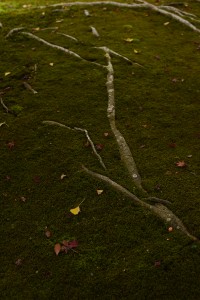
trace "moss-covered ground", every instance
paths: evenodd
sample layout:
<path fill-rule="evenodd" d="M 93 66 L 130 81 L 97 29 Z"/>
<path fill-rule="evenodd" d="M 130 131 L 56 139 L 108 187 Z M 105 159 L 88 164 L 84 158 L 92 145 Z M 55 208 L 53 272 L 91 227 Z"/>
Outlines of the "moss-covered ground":
<path fill-rule="evenodd" d="M 13 27 L 21 27 L 51 42 L 73 50 L 88 60 L 102 63 L 106 62 L 102 52 L 92 46 L 107 46 L 144 66 L 130 65 L 120 59 L 114 58 L 117 124 L 130 146 L 142 177 L 144 186 L 152 196 L 161 197 L 172 202 L 171 209 L 184 223 L 193 235 L 200 237 L 199 156 L 199 116 L 200 82 L 199 70 L 200 62 L 200 36 L 188 28 L 163 16 L 149 11 L 124 9 L 113 7 L 89 7 L 91 17 L 86 17 L 83 12 L 84 8 L 78 7 L 57 11 L 51 8 L 41 10 L 22 8 L 23 4 L 42 5 L 45 1 L 0 1 L 0 20 L 4 26 L 0 29 L 0 84 L 1 96 L 6 106 L 16 112 L 17 116 L 8 113 L 0 106 L 0 123 L 7 122 L 0 129 L 0 146 L 1 252 L 1 299 L 200 299 L 200 247 L 175 230 L 168 232 L 167 225 L 150 213 L 134 205 L 131 200 L 102 183 L 91 178 L 80 170 L 82 162 L 91 170 L 107 175 L 133 192 L 138 193 L 133 187 L 121 162 L 116 143 L 111 133 L 106 115 L 107 104 L 106 71 L 43 45 L 36 41 L 17 35 L 5 40 L 5 36 Z M 100 153 L 108 169 L 104 172 L 90 147 L 85 147 L 86 140 L 84 134 L 42 124 L 43 120 L 51 120 L 87 129 L 95 144 L 103 144 L 104 148 Z M 74 239 L 79 242 L 76 252 L 56 255 L 53 248 L 56 243 Z M 52 30 L 41 30 L 50 27 L 58 27 L 57 31 L 78 38 L 79 43 L 57 34 Z M 199 3 L 192 2 L 185 9 L 200 16 Z M 80 212 L 77 216 L 70 214 L 70 209 L 77 206 L 84 198 Z M 35 94 L 24 88 L 25 80 L 39 93 Z M 90 25 L 97 29 L 100 35 L 99 39 L 91 34 Z M 175 165 L 179 161 L 183 161 L 188 165 L 182 168 Z M 51 238 L 45 236 L 45 227 L 52 232 Z M 100 195 L 96 194 L 98 189 L 104 192 Z M 133 42 L 125 42 L 130 37 Z M 108 137 L 103 136 L 105 132 L 109 133 Z M 61 174 L 67 175 L 61 180 Z"/>

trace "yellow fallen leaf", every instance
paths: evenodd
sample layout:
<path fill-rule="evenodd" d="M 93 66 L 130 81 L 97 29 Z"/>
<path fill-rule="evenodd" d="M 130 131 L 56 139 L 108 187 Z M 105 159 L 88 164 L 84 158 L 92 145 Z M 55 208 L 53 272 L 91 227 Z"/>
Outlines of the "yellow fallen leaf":
<path fill-rule="evenodd" d="M 162 25 L 166 26 L 169 25 L 170 22 L 166 22 Z"/>
<path fill-rule="evenodd" d="M 70 212 L 75 215 L 79 214 L 80 210 L 80 208 L 78 205 L 76 208 L 70 209 Z"/>
<path fill-rule="evenodd" d="M 103 193 L 103 190 L 97 190 L 97 194 L 99 195 Z"/>
<path fill-rule="evenodd" d="M 124 41 L 131 43 L 133 40 L 133 38 L 128 38 L 124 39 Z"/>
<path fill-rule="evenodd" d="M 55 65 L 54 64 L 53 62 L 48 64 L 51 66 Z"/>
<path fill-rule="evenodd" d="M 138 54 L 140 52 L 136 49 L 134 49 L 134 53 Z"/>
<path fill-rule="evenodd" d="M 5 74 L 3 75 L 7 76 L 11 74 L 11 72 L 5 72 Z"/>

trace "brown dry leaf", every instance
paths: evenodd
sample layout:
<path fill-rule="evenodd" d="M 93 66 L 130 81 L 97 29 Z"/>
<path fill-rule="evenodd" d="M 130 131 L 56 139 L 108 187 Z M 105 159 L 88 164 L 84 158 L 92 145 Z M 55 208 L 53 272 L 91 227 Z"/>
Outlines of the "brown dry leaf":
<path fill-rule="evenodd" d="M 54 246 L 54 251 L 57 256 L 60 252 L 61 250 L 61 245 L 58 243 L 57 242 Z"/>
<path fill-rule="evenodd" d="M 70 209 L 70 212 L 75 215 L 79 214 L 80 210 L 80 208 L 78 205 L 76 208 Z"/>

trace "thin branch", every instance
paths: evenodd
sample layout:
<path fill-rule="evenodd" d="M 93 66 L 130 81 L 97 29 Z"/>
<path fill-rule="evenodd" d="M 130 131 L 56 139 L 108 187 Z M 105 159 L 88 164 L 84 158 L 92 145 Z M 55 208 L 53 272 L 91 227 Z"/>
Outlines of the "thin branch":
<path fill-rule="evenodd" d="M 181 220 L 170 210 L 165 206 L 163 204 L 157 203 L 153 205 L 151 205 L 141 200 L 136 196 L 130 192 L 125 188 L 109 178 L 109 177 L 103 175 L 98 173 L 96 173 L 88 169 L 84 166 L 82 166 L 84 172 L 95 178 L 100 180 L 106 183 L 111 186 L 116 190 L 120 192 L 125 196 L 133 200 L 135 204 L 144 208 L 151 211 L 152 212 L 170 226 L 171 226 L 175 229 L 179 230 L 187 236 L 194 241 L 199 241 L 196 237 L 189 233 L 185 226 L 183 224 Z"/>
<path fill-rule="evenodd" d="M 27 90 L 31 91 L 33 94 L 37 94 L 38 92 L 31 87 L 30 84 L 26 83 L 28 82 L 23 82 L 23 84 Z"/>
<path fill-rule="evenodd" d="M 65 33 L 56 32 L 57 33 L 55 34 L 62 35 L 77 42 L 79 42 L 77 41 L 79 40 L 74 37 L 70 35 L 64 34 Z"/>
<path fill-rule="evenodd" d="M 93 47 L 96 49 L 100 49 L 104 51 L 106 53 L 112 54 L 113 55 L 117 57 L 119 57 L 123 59 L 128 62 L 128 63 L 137 65 L 141 67 L 143 67 L 143 66 L 136 62 L 133 62 L 128 58 L 114 51 L 107 47 L 103 46 L 101 47 Z"/>
<path fill-rule="evenodd" d="M 58 126 L 74 131 L 84 132 L 87 139 L 91 146 L 94 153 L 98 159 L 101 165 L 104 169 L 105 171 L 106 169 L 106 167 L 101 157 L 97 152 L 96 150 L 93 142 L 89 135 L 88 131 L 85 129 L 84 129 L 77 127 L 72 128 L 63 124 L 59 123 L 60 122 L 50 121 L 44 121 L 41 123 L 49 125 L 54 125 Z"/>
<path fill-rule="evenodd" d="M 17 116 L 17 114 L 8 108 L 3 101 L 3 100 L 0 96 L 0 102 L 7 114 L 8 113 L 13 114 L 15 116 Z"/>
<path fill-rule="evenodd" d="M 9 38 L 10 37 L 14 34 L 19 33 L 17 32 L 21 31 L 25 29 L 25 27 L 18 27 L 20 28 L 15 28 L 9 31 L 5 38 Z"/>

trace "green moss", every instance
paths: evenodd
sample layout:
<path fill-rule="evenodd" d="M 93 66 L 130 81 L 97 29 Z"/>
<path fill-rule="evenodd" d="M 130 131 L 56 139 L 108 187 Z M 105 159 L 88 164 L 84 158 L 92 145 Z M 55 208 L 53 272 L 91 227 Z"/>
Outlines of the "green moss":
<path fill-rule="evenodd" d="M 102 52 L 92 46 L 107 46 L 144 66 L 129 65 L 119 58 L 113 58 L 115 73 L 116 117 L 118 127 L 126 139 L 133 153 L 145 187 L 153 197 L 161 197 L 172 202 L 171 208 L 194 235 L 200 237 L 199 180 L 199 130 L 199 72 L 200 52 L 196 49 L 200 43 L 198 35 L 186 27 L 171 20 L 169 26 L 162 26 L 168 19 L 151 11 L 95 7 L 88 8 L 91 18 L 84 17 L 83 8 L 74 7 L 60 12 L 50 8 L 43 10 L 21 9 L 25 1 L 0 1 L 0 17 L 3 27 L 0 32 L 0 54 L 1 58 L 0 83 L 4 102 L 9 108 L 18 112 L 17 117 L 0 110 L 0 123 L 5 121 L 9 125 L 0 127 L 0 149 L 1 171 L 0 177 L 2 230 L 1 235 L 1 293 L 4 299 L 173 299 L 200 299 L 199 280 L 200 248 L 176 231 L 169 233 L 166 225 L 149 212 L 134 206 L 131 200 L 127 199 L 104 184 L 89 177 L 81 171 L 81 164 L 85 164 L 90 169 L 104 174 L 139 195 L 127 177 L 113 136 L 104 137 L 104 132 L 110 132 L 106 111 L 107 107 L 106 72 L 95 66 L 78 60 L 30 39 L 18 35 L 6 40 L 5 36 L 12 28 L 24 26 L 27 30 L 47 40 L 76 52 L 86 59 L 105 64 L 105 58 Z M 100 143 L 104 145 L 101 155 L 108 169 L 103 171 L 91 149 L 85 146 L 85 135 L 62 128 L 44 125 L 43 120 L 52 120 L 74 127 L 86 128 L 95 144 Z M 54 244 L 65 239 L 78 239 L 78 253 L 55 256 Z M 58 31 L 77 37 L 78 44 L 50 30 L 33 31 L 38 28 L 59 27 Z M 69 210 L 77 205 L 85 198 L 79 215 L 71 216 Z M 24 88 L 23 81 L 27 79 L 37 95 Z M 90 30 L 91 25 L 96 27 L 101 39 L 94 38 Z M 198 14 L 198 5 L 190 3 L 190 12 Z M 185 160 L 187 168 L 177 168 L 176 161 Z M 53 234 L 49 240 L 45 235 L 46 226 Z M 29 1 L 33 6 L 47 1 Z M 127 37 L 134 38 L 132 43 L 124 42 Z M 97 196 L 96 189 L 104 189 L 103 193 Z M 8 142 L 14 142 L 14 147 L 9 149 Z M 18 258 L 23 262 L 16 266 Z M 175 142 L 175 149 L 169 146 Z M 61 174 L 66 174 L 62 181 Z M 154 262 L 161 262 L 157 267 Z"/>

